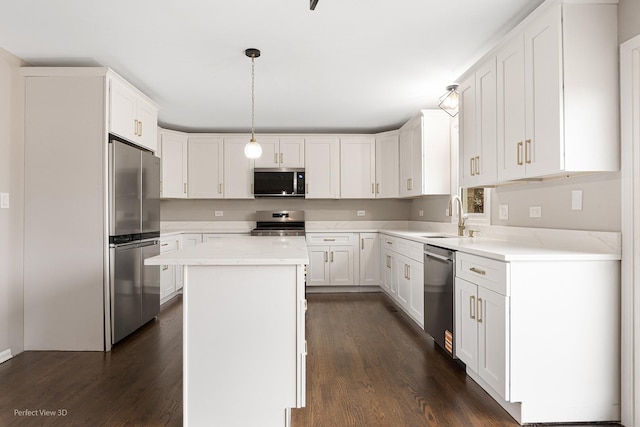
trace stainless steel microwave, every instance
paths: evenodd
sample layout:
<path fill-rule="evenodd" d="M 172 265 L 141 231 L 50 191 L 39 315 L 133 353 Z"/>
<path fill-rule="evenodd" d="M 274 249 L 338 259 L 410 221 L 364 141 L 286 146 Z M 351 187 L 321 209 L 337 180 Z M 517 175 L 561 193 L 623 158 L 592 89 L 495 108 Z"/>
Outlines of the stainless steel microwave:
<path fill-rule="evenodd" d="M 254 197 L 305 197 L 305 173 L 304 169 L 275 168 L 254 168 Z"/>

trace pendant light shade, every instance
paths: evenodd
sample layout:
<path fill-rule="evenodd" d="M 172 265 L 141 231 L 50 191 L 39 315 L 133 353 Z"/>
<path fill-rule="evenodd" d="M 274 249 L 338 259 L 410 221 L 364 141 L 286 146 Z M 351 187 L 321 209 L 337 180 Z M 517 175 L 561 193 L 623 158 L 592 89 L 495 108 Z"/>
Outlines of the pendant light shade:
<path fill-rule="evenodd" d="M 451 117 L 455 117 L 458 113 L 458 93 L 457 89 L 459 84 L 453 84 L 446 87 L 447 92 L 439 98 L 439 107 L 449 114 Z"/>
<path fill-rule="evenodd" d="M 255 58 L 259 57 L 261 53 L 258 49 L 251 48 L 245 50 L 245 55 L 251 58 L 251 134 L 251 140 L 245 145 L 244 152 L 246 157 L 250 159 L 255 159 L 261 157 L 262 153 L 262 148 L 255 138 L 254 126 L 255 98 L 255 92 L 254 88 L 255 78 Z"/>

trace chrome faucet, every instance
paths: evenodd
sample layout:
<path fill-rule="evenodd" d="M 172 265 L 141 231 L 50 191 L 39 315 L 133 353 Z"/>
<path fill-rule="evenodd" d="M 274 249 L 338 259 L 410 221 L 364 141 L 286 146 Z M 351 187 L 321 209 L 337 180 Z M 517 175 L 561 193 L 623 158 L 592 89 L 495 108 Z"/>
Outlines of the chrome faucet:
<path fill-rule="evenodd" d="M 464 236 L 465 224 L 466 218 L 463 217 L 463 207 L 461 198 L 457 195 L 453 195 L 449 202 L 449 216 L 453 216 L 453 204 L 454 200 L 457 201 L 457 207 L 458 207 L 457 211 L 458 215 L 458 236 Z"/>

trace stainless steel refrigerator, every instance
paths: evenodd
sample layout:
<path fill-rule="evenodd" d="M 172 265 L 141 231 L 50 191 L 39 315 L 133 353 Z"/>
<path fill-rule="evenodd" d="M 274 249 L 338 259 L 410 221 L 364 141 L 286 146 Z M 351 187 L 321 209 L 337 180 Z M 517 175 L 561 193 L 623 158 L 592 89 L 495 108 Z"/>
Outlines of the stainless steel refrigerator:
<path fill-rule="evenodd" d="M 158 315 L 160 304 L 160 271 L 158 266 L 144 266 L 144 259 L 160 254 L 160 159 L 155 157 L 152 153 L 112 137 L 109 143 L 109 247 L 111 330 L 111 340 L 113 345 Z"/>

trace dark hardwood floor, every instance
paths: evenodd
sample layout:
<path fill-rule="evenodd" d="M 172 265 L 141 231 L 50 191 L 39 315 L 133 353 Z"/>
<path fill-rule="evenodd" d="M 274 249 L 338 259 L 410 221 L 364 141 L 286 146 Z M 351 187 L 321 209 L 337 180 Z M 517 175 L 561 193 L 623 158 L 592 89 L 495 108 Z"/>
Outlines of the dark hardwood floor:
<path fill-rule="evenodd" d="M 441 350 L 382 294 L 309 294 L 308 298 L 307 331 L 308 350 L 307 365 L 307 407 L 293 411 L 293 427 L 332 427 L 509 426 L 517 426 L 516 422 L 476 384 L 464 374 L 463 370 Z M 158 318 L 119 344 L 109 353 L 81 352 L 25 352 L 0 365 L 0 427 L 11 426 L 182 426 L 182 299 L 178 297 L 164 305 Z M 48 415 L 40 414 L 40 410 L 52 412 Z M 35 411 L 31 416 L 26 411 Z"/>

